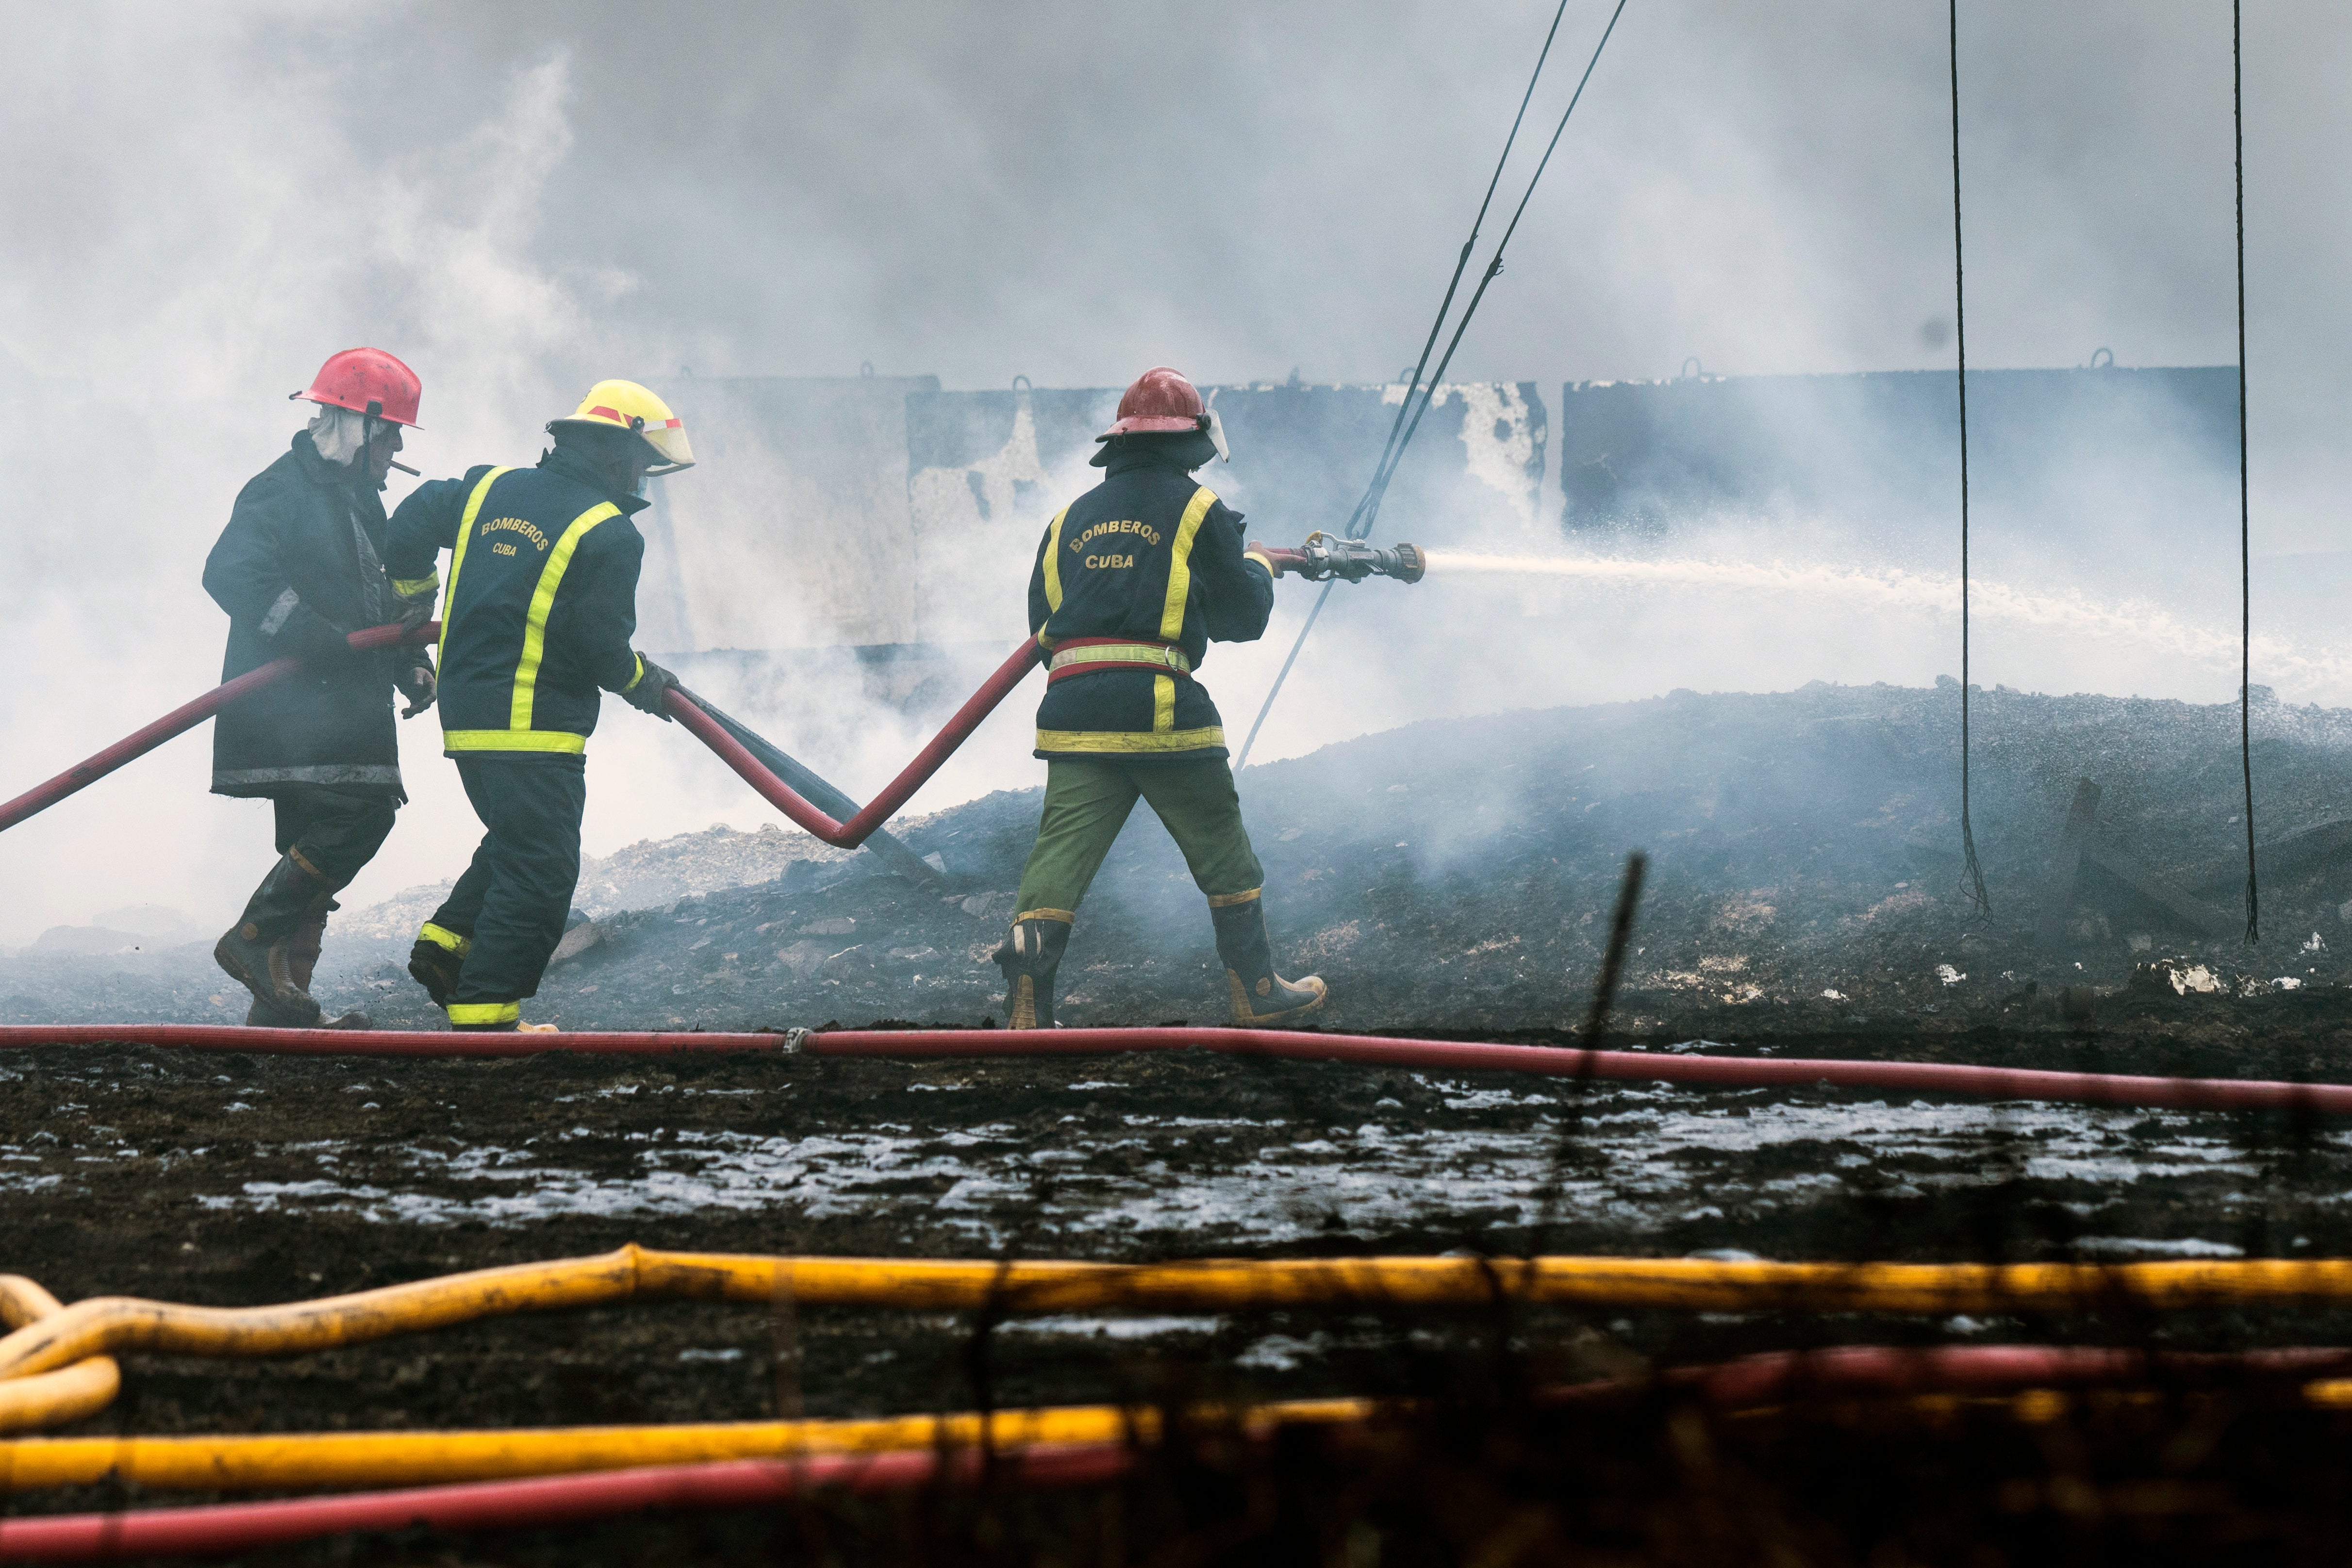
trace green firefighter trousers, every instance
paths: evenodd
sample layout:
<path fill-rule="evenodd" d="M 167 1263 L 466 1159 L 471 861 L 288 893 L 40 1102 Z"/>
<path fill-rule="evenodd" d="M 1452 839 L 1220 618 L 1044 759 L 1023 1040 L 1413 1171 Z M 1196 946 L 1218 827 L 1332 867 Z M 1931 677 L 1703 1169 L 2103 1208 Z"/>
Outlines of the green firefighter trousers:
<path fill-rule="evenodd" d="M 1147 800 L 1182 852 L 1199 889 L 1211 896 L 1249 892 L 1262 885 L 1263 871 L 1248 840 L 1228 763 L 1215 757 L 1181 761 L 1052 760 L 1037 841 L 1020 884 L 1018 918 L 1036 914 L 1069 921 L 1139 797 Z"/>

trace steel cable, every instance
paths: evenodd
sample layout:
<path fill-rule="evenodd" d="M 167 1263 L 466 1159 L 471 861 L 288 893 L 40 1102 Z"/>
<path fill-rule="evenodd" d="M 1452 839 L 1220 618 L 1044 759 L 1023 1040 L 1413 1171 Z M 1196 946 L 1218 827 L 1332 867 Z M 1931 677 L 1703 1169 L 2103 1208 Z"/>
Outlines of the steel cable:
<path fill-rule="evenodd" d="M 1964 862 L 1964 890 L 1978 918 L 1989 917 L 1992 910 L 1974 841 L 1970 815 L 1970 726 L 1969 509 L 1966 398 L 1965 306 L 1958 57 L 1957 0 L 1948 1 L 1955 250 L 1956 340 L 1958 353 L 1958 385 L 1960 474 L 1960 576 L 1962 632 L 1960 684 L 1961 757 L 1960 825 Z"/>
<path fill-rule="evenodd" d="M 2246 360 L 2247 356 L 2242 132 L 2242 26 L 2240 0 L 2232 0 L 2233 156 L 2235 181 L 2239 420 L 2241 471 L 2242 658 L 2241 706 L 2241 742 L 2244 792 L 2247 864 L 2245 939 L 2250 945 L 2260 940 L 2259 897 L 2255 852 L 2254 807 L 2251 759 L 2251 572 Z"/>
<path fill-rule="evenodd" d="M 1567 0 L 1561 0 L 1486 193 L 1456 265 L 1366 493 L 1356 506 L 1344 530 L 1348 538 L 1366 538 L 1373 527 L 1385 492 L 1490 282 L 1501 272 L 1503 255 L 1627 2 L 1619 0 L 1570 99 L 1488 266 L 1460 318 L 1444 356 L 1423 389 L 1423 371 L 1444 324 L 1564 13 Z M 1327 580 L 1285 660 L 1234 760 L 1235 770 L 1245 766 L 1255 740 L 1336 584 Z"/>

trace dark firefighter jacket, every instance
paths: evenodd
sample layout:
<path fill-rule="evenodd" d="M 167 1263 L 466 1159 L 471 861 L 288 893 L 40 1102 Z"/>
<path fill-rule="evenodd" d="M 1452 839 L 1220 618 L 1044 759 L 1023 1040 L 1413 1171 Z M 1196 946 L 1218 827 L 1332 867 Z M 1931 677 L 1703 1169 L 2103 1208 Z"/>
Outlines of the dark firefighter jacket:
<path fill-rule="evenodd" d="M 1210 641 L 1253 642 L 1264 632 L 1273 604 L 1272 573 L 1263 558 L 1245 557 L 1240 514 L 1230 509 L 1176 461 L 1149 450 L 1113 455 L 1104 482 L 1066 507 L 1045 531 L 1029 589 L 1030 627 L 1052 654 L 1047 692 L 1038 711 L 1035 755 L 1044 758 L 1107 758 L 1129 762 L 1225 756 L 1220 714 L 1206 690 L 1192 678 Z"/>
<path fill-rule="evenodd" d="M 294 435 L 290 450 L 245 486 L 204 568 L 203 586 L 230 617 L 223 680 L 290 654 L 307 662 L 294 675 L 223 709 L 215 725 L 213 792 L 234 796 L 268 796 L 286 785 L 310 784 L 377 790 L 404 799 L 391 695 L 395 674 L 419 662 L 415 649 L 352 653 L 344 633 L 396 619 L 397 606 L 380 558 L 385 545 L 386 519 L 377 489 L 351 467 L 324 461 L 305 431 Z"/>
<path fill-rule="evenodd" d="M 559 446 L 530 468 L 471 467 L 463 478 L 422 484 L 394 512 L 384 559 L 396 590 L 411 597 L 436 589 L 438 551 L 452 551 L 440 648 L 438 703 L 446 754 L 581 755 L 598 718 L 601 689 L 625 692 L 642 676 L 642 665 L 630 648 L 644 540 L 629 518 L 647 502 L 607 492 L 586 463 Z"/>

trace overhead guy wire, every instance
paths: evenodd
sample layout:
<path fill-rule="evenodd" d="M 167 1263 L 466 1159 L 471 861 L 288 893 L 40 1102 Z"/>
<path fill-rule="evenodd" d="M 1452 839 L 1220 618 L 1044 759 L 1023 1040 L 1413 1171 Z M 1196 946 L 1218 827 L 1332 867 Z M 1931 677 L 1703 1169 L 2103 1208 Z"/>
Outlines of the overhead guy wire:
<path fill-rule="evenodd" d="M 2242 637 L 2241 740 L 2244 791 L 2247 856 L 2245 941 L 2252 944 L 2260 940 L 2259 895 L 2255 861 L 2254 806 L 2251 764 L 2250 704 L 2251 700 L 2251 587 L 2250 506 L 2248 472 L 2244 206 L 2242 141 L 2242 28 L 2240 0 L 2232 0 L 2233 158 L 2235 175 L 2239 416 L 2241 475 Z"/>
<path fill-rule="evenodd" d="M 1955 251 L 1955 281 L 1960 480 L 1961 673 L 1960 676 L 1961 762 L 1960 826 L 1963 852 L 1963 889 L 1977 917 L 1989 917 L 1991 912 L 1989 894 L 1974 842 L 1970 817 L 1969 655 L 1969 524 L 1966 398 L 1965 314 L 1958 61 L 1957 0 L 1948 0 Z"/>
<path fill-rule="evenodd" d="M 1486 193 L 1462 251 L 1367 491 L 1351 514 L 1344 533 L 1350 538 L 1365 538 L 1372 529 L 1387 486 L 1490 282 L 1501 272 L 1503 255 L 1627 2 L 1618 1 L 1503 237 L 1459 321 L 1435 372 L 1428 377 L 1424 392 L 1422 373 L 1443 326 L 1566 9 L 1567 0 L 1561 0 Z M 1326 581 L 1248 732 L 1234 765 L 1236 769 L 1245 766 L 1254 743 L 1331 592 L 1333 583 Z"/>

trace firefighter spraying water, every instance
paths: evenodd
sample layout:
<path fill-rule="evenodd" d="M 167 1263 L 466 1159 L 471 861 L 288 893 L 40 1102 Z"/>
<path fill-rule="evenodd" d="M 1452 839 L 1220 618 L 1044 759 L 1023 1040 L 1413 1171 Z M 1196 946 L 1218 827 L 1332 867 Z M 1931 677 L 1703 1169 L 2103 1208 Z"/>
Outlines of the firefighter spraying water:
<path fill-rule="evenodd" d="M 1242 821 L 1219 710 L 1195 675 L 1210 641 L 1251 642 L 1263 635 L 1274 603 L 1273 579 L 1284 570 L 1357 580 L 1376 570 L 1413 580 L 1419 556 L 1408 573 L 1398 554 L 1314 537 L 1303 550 L 1275 552 L 1244 541 L 1241 517 L 1192 475 L 1213 457 L 1231 460 L 1222 426 L 1190 382 L 1171 368 L 1154 367 L 1129 386 L 1093 463 L 1106 470 L 1104 482 L 1061 510 L 1042 538 L 1028 592 L 1031 631 L 1050 655 L 1048 689 L 1038 711 L 1035 755 L 1049 764 L 1039 835 L 1021 883 L 1013 925 L 995 958 L 1008 979 L 1008 1020 L 1013 1029 L 1055 1028 L 1054 988 L 1083 896 L 1139 798 L 1147 800 L 1177 842 L 1209 907 L 1236 1025 L 1290 1022 L 1324 1006 L 1328 987 L 1316 976 L 1288 981 L 1277 973 L 1263 913 L 1263 872 Z"/>

